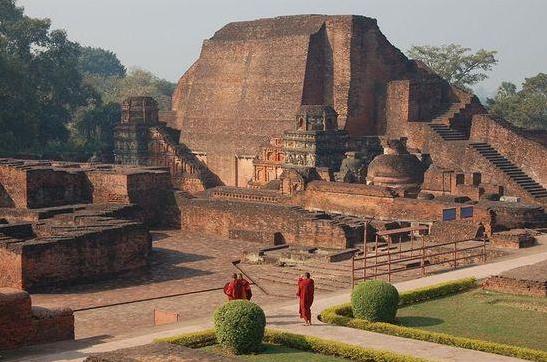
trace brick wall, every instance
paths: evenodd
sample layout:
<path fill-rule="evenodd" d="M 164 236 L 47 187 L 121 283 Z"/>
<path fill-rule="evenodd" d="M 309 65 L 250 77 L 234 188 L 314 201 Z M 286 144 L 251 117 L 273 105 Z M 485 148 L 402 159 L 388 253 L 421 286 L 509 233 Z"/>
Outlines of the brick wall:
<path fill-rule="evenodd" d="M 290 202 L 291 204 L 298 205 L 310 210 L 321 210 L 365 217 L 371 217 L 382 220 L 433 221 L 438 221 L 442 220 L 443 209 L 454 208 L 458 210 L 463 206 L 468 205 L 445 201 L 431 200 L 422 200 L 398 197 L 388 188 L 379 186 L 358 184 L 332 183 L 320 181 L 312 181 L 304 192 L 296 194 Z M 489 221 L 488 212 L 477 207 L 474 213 L 473 220 L 477 222 L 485 222 Z"/>
<path fill-rule="evenodd" d="M 523 280 L 501 276 L 491 276 L 481 284 L 484 289 L 507 293 L 521 295 L 525 295 L 537 297 L 547 297 L 547 282 L 542 282 L 534 280 Z"/>
<path fill-rule="evenodd" d="M 192 150 L 207 153 L 207 166 L 227 185 L 234 185 L 236 181 L 235 159 L 239 156 L 256 156 L 261 144 L 266 143 L 271 137 L 293 128 L 295 113 L 301 104 L 331 104 L 339 114 L 339 127 L 347 130 L 353 138 L 385 131 L 385 94 L 388 81 L 399 78 L 409 70 L 409 61 L 398 49 L 392 46 L 379 30 L 375 19 L 358 16 L 338 16 L 306 15 L 282 17 L 245 22 L 230 23 L 215 33 L 213 37 L 204 41 L 200 57 L 181 78 L 173 97 L 173 109 L 177 111 L 177 129 L 184 129 L 179 140 Z"/>
<path fill-rule="evenodd" d="M 52 309 L 37 307 L 31 307 L 31 300 L 29 294 L 21 290 L 10 288 L 0 288 L 0 350 L 11 349 L 30 344 L 48 343 L 68 339 L 74 339 L 74 317 L 71 309 Z"/>
<path fill-rule="evenodd" d="M 486 115 L 477 115 L 473 117 L 471 132 L 471 140 L 478 142 L 487 142 L 541 184 L 547 188 L 547 165 L 544 161 L 547 157 L 547 147 L 542 143 L 527 137 L 513 127 L 502 121 L 498 121 Z"/>
<path fill-rule="evenodd" d="M 287 244 L 341 249 L 348 247 L 352 240 L 349 231 L 327 219 L 317 219 L 311 214 L 301 210 L 280 205 L 220 200 L 196 199 L 184 200 L 181 219 L 182 219 L 182 230 L 218 235 L 226 238 L 241 239 L 274 245 L 274 240 L 278 241 L 282 240 Z"/>
<path fill-rule="evenodd" d="M 3 196 L 0 201 L 2 202 L 1 207 L 12 207 L 27 208 L 27 188 L 26 171 L 6 165 L 0 164 L 0 183 L 2 186 Z"/>
<path fill-rule="evenodd" d="M 0 350 L 13 348 L 25 344 L 28 339 L 33 333 L 31 306 L 30 296 L 25 292 L 20 290 L 9 288 L 0 288 Z"/>
<path fill-rule="evenodd" d="M 131 222 L 117 221 L 113 220 L 109 226 L 105 221 L 101 231 L 95 227 L 89 228 L 84 225 L 74 225 L 76 229 L 63 235 L 53 236 L 8 243 L 0 243 L 0 256 L 1 286 L 14 287 L 27 290 L 35 290 L 54 285 L 61 285 L 103 279 L 119 273 L 146 267 L 148 263 L 148 258 L 151 248 L 151 238 L 149 232 L 142 224 Z M 87 220 L 92 223 L 98 223 L 98 220 Z"/>

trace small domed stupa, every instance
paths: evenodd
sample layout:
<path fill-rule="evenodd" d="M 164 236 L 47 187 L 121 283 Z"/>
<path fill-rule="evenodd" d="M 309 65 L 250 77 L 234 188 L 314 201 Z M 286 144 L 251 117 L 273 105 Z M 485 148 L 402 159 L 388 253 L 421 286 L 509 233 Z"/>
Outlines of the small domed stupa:
<path fill-rule="evenodd" d="M 397 187 L 402 187 L 419 184 L 423 182 L 424 171 L 424 167 L 422 163 L 416 156 L 409 153 L 406 148 L 406 139 L 400 139 L 391 140 L 387 139 L 381 141 L 384 149 L 384 154 L 375 157 L 369 165 L 367 175 L 367 184 Z"/>

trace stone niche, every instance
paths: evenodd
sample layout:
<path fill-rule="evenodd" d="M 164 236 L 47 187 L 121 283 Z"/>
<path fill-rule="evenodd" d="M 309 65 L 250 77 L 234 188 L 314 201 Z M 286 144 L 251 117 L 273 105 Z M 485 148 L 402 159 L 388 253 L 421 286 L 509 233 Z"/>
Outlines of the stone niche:
<path fill-rule="evenodd" d="M 301 106 L 296 116 L 296 128 L 292 131 L 285 131 L 283 138 L 283 151 L 285 155 L 284 168 L 298 167 L 305 167 L 328 168 L 334 171 L 338 171 L 347 149 L 348 135 L 346 131 L 338 129 L 337 118 L 337 114 L 332 107 L 324 105 L 309 105 Z"/>

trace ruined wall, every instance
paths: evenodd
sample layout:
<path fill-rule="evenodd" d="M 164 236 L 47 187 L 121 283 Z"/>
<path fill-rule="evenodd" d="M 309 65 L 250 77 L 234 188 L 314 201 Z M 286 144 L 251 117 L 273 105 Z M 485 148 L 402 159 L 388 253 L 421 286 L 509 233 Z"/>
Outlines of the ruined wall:
<path fill-rule="evenodd" d="M 385 131 L 385 91 L 388 81 L 398 78 L 409 70 L 409 61 L 400 51 L 391 45 L 381 33 L 374 19 L 357 16 L 304 15 L 231 23 L 216 32 L 212 38 L 204 41 L 200 57 L 181 78 L 173 98 L 173 108 L 177 113 L 176 129 L 182 130 L 180 141 L 194 151 L 206 153 L 208 167 L 227 185 L 236 185 L 238 157 L 255 157 L 259 147 L 271 137 L 293 128 L 295 112 L 301 104 L 324 104 L 333 106 L 339 114 L 339 127 L 347 130 L 353 138 Z M 238 173 L 247 172 L 244 166 Z"/>
<path fill-rule="evenodd" d="M 10 288 L 0 288 L 0 350 L 14 348 L 21 345 L 24 345 L 28 338 L 33 333 L 32 322 L 31 303 L 30 296 L 23 291 Z"/>
<path fill-rule="evenodd" d="M 1 286 L 30 290 L 34 290 L 55 285 L 61 285 L 101 279 L 123 272 L 138 269 L 148 265 L 148 258 L 151 248 L 151 237 L 146 228 L 141 224 L 132 222 L 111 220 L 104 222 L 101 228 L 95 227 L 90 228 L 85 225 L 75 225 L 75 230 L 65 230 L 65 235 L 45 236 L 48 232 L 43 230 L 36 230 L 40 233 L 44 233 L 43 237 L 22 241 L 13 240 L 10 242 L 0 243 L 0 264 Z M 100 220 L 92 221 L 97 225 Z"/>
<path fill-rule="evenodd" d="M 535 280 L 524 280 L 503 276 L 491 276 L 483 282 L 481 286 L 485 289 L 505 293 L 538 297 L 547 297 L 547 282 Z"/>
<path fill-rule="evenodd" d="M 312 181 L 303 192 L 297 193 L 290 202 L 310 210 L 320 210 L 372 218 L 382 220 L 431 221 L 441 221 L 444 209 L 453 208 L 457 210 L 458 220 L 460 214 L 459 209 L 470 205 L 438 200 L 422 200 L 398 197 L 387 187 L 357 184 L 332 183 L 321 181 Z M 484 208 L 475 206 L 472 221 L 477 222 L 490 222 L 490 217 Z"/>
<path fill-rule="evenodd" d="M 12 167 L 9 165 L 0 163 L 0 185 L 2 185 L 0 192 L 3 196 L 0 200 L 2 203 L 1 207 L 17 207 L 22 208 L 27 207 L 27 192 L 26 171 Z"/>
<path fill-rule="evenodd" d="M 352 241 L 344 229 L 330 220 L 326 220 L 315 218 L 310 213 L 281 205 L 220 200 L 190 199 L 184 201 L 182 213 L 182 230 L 217 235 L 230 239 L 241 239 L 273 245 L 274 243 L 286 243 L 290 245 L 296 245 L 343 249 L 348 247 Z"/>
<path fill-rule="evenodd" d="M 393 138 L 408 137 L 408 147 L 423 150 L 428 143 L 429 131 L 427 125 L 419 122 L 426 122 L 430 121 L 448 107 L 451 96 L 449 85 L 445 82 L 432 75 L 429 76 L 423 75 L 421 79 L 411 79 L 390 81 L 387 87 L 386 104 L 386 133 Z"/>
<path fill-rule="evenodd" d="M 71 309 L 52 309 L 37 307 L 31 307 L 31 300 L 29 294 L 21 290 L 10 288 L 0 288 L 0 350 L 13 349 L 24 345 L 46 343 L 69 339 L 74 339 L 74 317 Z"/>
<path fill-rule="evenodd" d="M 536 140 L 528 138 L 506 122 L 495 120 L 487 115 L 477 115 L 473 117 L 471 131 L 471 140 L 478 142 L 485 142 L 491 145 L 534 179 L 545 187 L 547 187 L 547 165 L 544 161 L 547 157 L 547 146 Z"/>

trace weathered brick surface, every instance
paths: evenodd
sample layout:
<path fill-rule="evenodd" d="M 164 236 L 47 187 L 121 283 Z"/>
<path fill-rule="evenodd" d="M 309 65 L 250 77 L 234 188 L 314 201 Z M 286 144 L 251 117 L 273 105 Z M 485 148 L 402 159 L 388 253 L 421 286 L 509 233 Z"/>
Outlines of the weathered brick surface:
<path fill-rule="evenodd" d="M 484 289 L 496 291 L 504 293 L 533 296 L 538 297 L 547 297 L 547 282 L 543 281 L 544 282 L 533 280 L 522 280 L 509 277 L 499 276 L 491 276 L 481 284 Z"/>
<path fill-rule="evenodd" d="M 170 126 L 182 130 L 181 141 L 194 151 L 206 152 L 208 166 L 226 185 L 235 185 L 236 173 L 234 159 L 238 156 L 255 156 L 259 150 L 259 146 L 283 131 L 293 128 L 294 113 L 301 104 L 321 104 L 332 105 L 340 116 L 339 126 L 354 136 L 373 134 L 384 129 L 385 90 L 388 82 L 409 70 L 409 60 L 387 41 L 378 28 L 376 20 L 360 16 L 339 16 L 307 15 L 282 17 L 245 22 L 230 23 L 215 33 L 213 37 L 204 42 L 200 57 L 181 78 L 173 99 L 173 109 L 177 111 L 177 121 Z"/>
<path fill-rule="evenodd" d="M 142 208 L 145 222 L 152 224 L 169 224 L 163 220 L 162 210 L 169 203 L 171 186 L 169 172 L 158 168 L 130 167 L 122 167 L 111 165 L 66 164 L 43 161 L 28 161 L 9 159 L 0 159 L 0 182 L 5 193 L 4 200 L 9 199 L 8 203 L 0 201 L 0 208 L 3 213 L 9 214 L 10 221 L 36 221 L 36 215 L 23 209 L 30 209 L 49 208 L 59 206 L 93 203 L 100 204 L 137 204 Z"/>
<path fill-rule="evenodd" d="M 74 316 L 72 310 L 67 308 L 57 308 L 51 309 L 40 307 L 32 307 L 32 322 L 34 331 L 31 344 L 49 343 L 63 340 L 74 339 Z"/>
<path fill-rule="evenodd" d="M 504 248 L 517 249 L 525 247 L 533 246 L 536 242 L 535 238 L 531 235 L 525 230 L 512 230 L 510 231 L 493 233 L 490 238 L 491 244 L 495 247 L 500 248 Z"/>
<path fill-rule="evenodd" d="M 527 173 L 535 180 L 547 187 L 547 165 L 544 161 L 547 157 L 547 149 L 545 140 L 541 141 L 530 137 L 529 133 L 516 129 L 507 123 L 499 120 L 495 120 L 487 115 L 477 115 L 473 117 L 473 122 L 471 128 L 471 140 L 479 142 L 486 142 L 490 144 Z"/>
<path fill-rule="evenodd" d="M 25 345 L 43 343 L 74 338 L 74 318 L 71 309 L 52 309 L 31 307 L 31 300 L 29 294 L 21 290 L 12 288 L 0 288 L 0 350 L 11 349 Z"/>
<path fill-rule="evenodd" d="M 189 199 L 184 202 L 182 214 L 182 230 L 194 232 L 202 232 L 232 239 L 241 239 L 270 244 L 282 243 L 329 248 L 348 248 L 353 241 L 351 231 L 328 219 L 314 217 L 314 215 L 303 210 L 281 205 L 221 200 L 197 199 Z"/>

